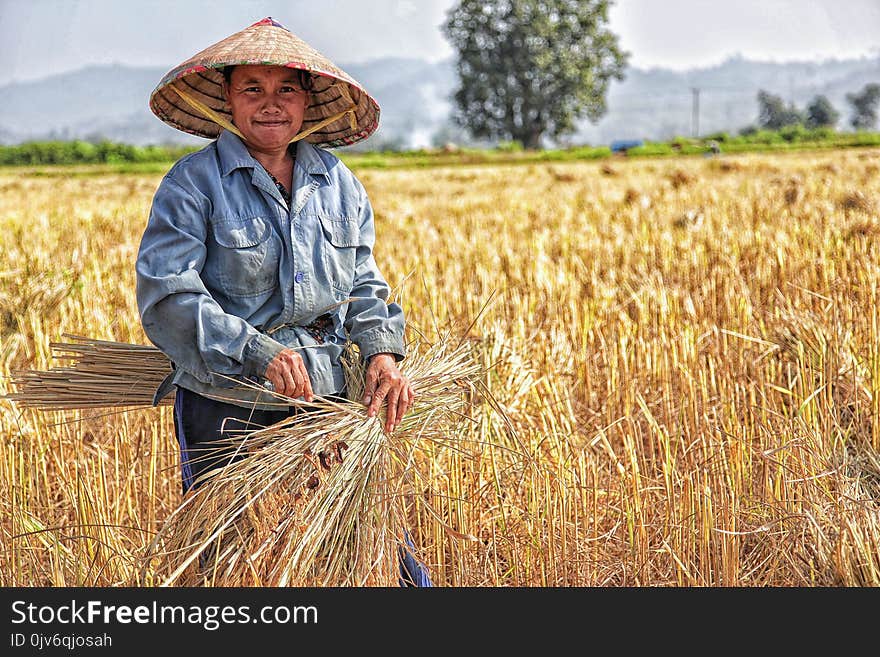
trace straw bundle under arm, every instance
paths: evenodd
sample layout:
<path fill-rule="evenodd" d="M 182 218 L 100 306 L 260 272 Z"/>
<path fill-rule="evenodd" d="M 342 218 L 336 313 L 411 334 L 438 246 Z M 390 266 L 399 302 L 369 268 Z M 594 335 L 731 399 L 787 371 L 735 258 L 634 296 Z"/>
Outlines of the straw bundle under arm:
<path fill-rule="evenodd" d="M 5 396 L 21 407 L 48 410 L 57 410 L 108 407 L 152 406 L 154 391 L 172 370 L 170 359 L 157 348 L 150 346 L 94 339 L 75 335 L 63 334 L 71 342 L 50 342 L 54 358 L 70 364 L 45 370 L 12 371 L 11 384 L 16 391 Z M 171 403 L 170 397 L 161 403 Z"/>

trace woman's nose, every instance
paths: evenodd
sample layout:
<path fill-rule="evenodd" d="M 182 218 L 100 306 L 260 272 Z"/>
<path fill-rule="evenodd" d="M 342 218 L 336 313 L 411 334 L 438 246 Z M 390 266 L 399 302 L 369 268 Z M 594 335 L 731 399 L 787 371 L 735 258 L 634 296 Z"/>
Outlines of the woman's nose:
<path fill-rule="evenodd" d="M 270 94 L 265 99 L 261 109 L 263 112 L 272 113 L 281 112 L 281 105 L 280 101 L 277 96 Z"/>

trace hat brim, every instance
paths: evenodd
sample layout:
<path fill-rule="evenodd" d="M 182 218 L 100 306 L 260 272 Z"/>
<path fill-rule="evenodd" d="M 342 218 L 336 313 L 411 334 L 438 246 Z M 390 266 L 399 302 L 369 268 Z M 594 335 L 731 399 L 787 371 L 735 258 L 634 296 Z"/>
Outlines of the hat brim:
<path fill-rule="evenodd" d="M 282 26 L 269 19 L 265 19 L 207 48 L 167 73 L 150 96 L 150 108 L 157 117 L 170 126 L 187 133 L 211 139 L 218 137 L 224 128 L 196 110 L 170 87 L 176 87 L 230 122 L 232 118 L 223 95 L 223 68 L 230 65 L 275 65 L 307 71 L 313 75 L 313 84 L 302 127 L 303 132 L 339 113 L 345 114 L 304 137 L 307 142 L 328 147 L 351 145 L 367 138 L 378 128 L 380 107 L 358 82 Z M 349 97 L 354 104 L 353 112 L 345 112 L 350 106 Z"/>

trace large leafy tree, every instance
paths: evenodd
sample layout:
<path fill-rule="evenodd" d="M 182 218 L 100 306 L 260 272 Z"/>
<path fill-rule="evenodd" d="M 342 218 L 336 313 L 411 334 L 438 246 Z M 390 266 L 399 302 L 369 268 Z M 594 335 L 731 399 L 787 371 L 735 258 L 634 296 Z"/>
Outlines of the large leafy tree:
<path fill-rule="evenodd" d="M 629 54 L 620 49 L 617 36 L 607 28 L 609 0 L 460 0 L 448 13 L 444 31 L 457 54 L 458 89 L 455 94 L 454 121 L 478 138 L 517 140 L 527 148 L 540 148 L 543 136 L 557 138 L 575 131 L 575 120 L 586 117 L 595 123 L 607 110 L 606 95 L 611 79 L 622 80 Z"/>

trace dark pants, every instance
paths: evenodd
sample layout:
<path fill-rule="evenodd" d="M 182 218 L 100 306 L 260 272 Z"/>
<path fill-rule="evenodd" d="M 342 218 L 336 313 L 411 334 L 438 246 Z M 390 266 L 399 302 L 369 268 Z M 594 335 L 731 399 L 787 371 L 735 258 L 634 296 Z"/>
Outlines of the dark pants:
<path fill-rule="evenodd" d="M 238 458 L 232 446 L 219 449 L 211 445 L 217 441 L 240 437 L 244 432 L 272 425 L 294 414 L 309 411 L 295 406 L 289 411 L 271 411 L 251 409 L 210 399 L 178 386 L 174 406 L 174 420 L 175 432 L 181 451 L 182 480 L 184 493 L 201 483 L 196 481 L 203 473 L 227 465 Z M 400 566 L 399 573 L 399 586 L 433 587 L 426 567 L 411 554 L 414 547 L 408 533 L 404 530 L 404 544 L 398 550 Z"/>

